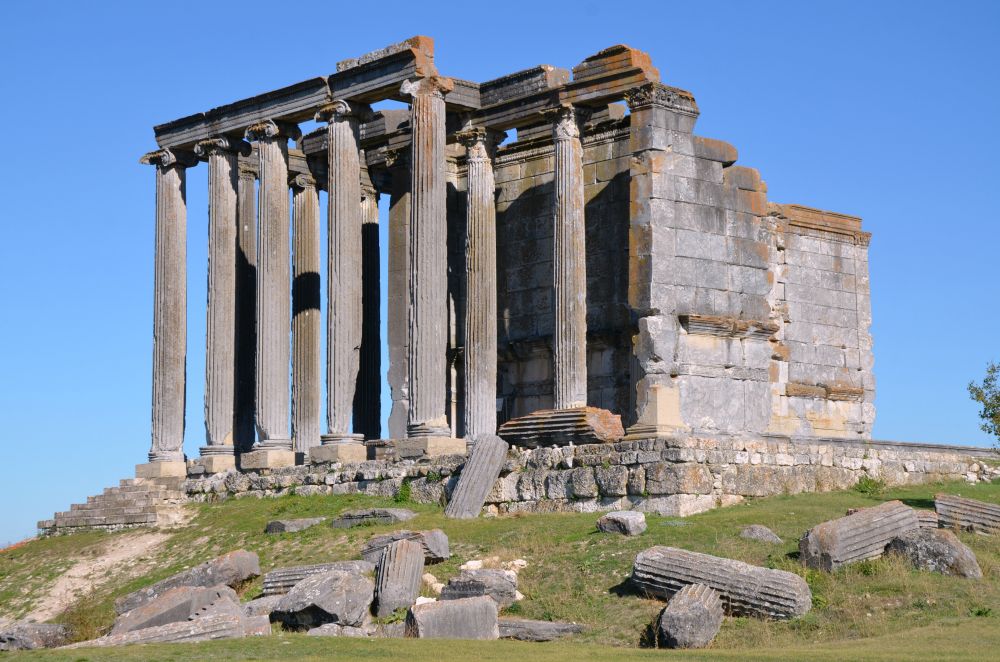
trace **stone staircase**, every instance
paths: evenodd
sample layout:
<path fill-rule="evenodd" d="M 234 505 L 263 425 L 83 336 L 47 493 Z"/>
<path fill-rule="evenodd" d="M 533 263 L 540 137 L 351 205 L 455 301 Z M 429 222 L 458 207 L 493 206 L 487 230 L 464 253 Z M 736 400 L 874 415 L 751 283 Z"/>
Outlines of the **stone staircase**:
<path fill-rule="evenodd" d="M 70 510 L 56 513 L 53 519 L 38 521 L 39 534 L 46 535 L 68 533 L 85 530 L 99 530 L 112 531 L 129 528 L 147 526 L 161 528 L 180 524 L 184 519 L 183 505 L 188 501 L 183 489 L 184 477 L 171 478 L 145 478 L 123 479 L 117 487 L 105 488 L 102 494 L 88 497 L 86 503 L 72 504 Z"/>

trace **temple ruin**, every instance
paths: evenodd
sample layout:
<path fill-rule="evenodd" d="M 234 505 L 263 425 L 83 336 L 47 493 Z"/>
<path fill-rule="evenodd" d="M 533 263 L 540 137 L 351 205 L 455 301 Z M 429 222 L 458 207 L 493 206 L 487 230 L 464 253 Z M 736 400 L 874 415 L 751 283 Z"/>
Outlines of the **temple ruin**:
<path fill-rule="evenodd" d="M 481 83 L 447 77 L 435 68 L 433 40 L 416 37 L 337 65 L 334 73 L 158 125 L 155 150 L 141 158 L 156 174 L 156 223 L 152 443 L 139 479 L 180 479 L 173 488 L 199 498 L 211 476 L 234 471 L 265 477 L 300 476 L 371 461 L 381 482 L 405 476 L 385 463 L 439 458 L 455 472 L 477 436 L 495 433 L 529 453 L 563 446 L 571 467 L 610 463 L 616 486 L 580 477 L 578 497 L 606 507 L 619 498 L 663 509 L 656 496 L 703 496 L 698 508 L 736 496 L 781 492 L 785 483 L 748 474 L 742 464 L 799 478 L 793 489 L 833 489 L 862 471 L 861 443 L 894 470 L 914 476 L 968 476 L 980 466 L 966 453 L 870 442 L 875 413 L 867 234 L 858 217 L 769 200 L 759 171 L 738 163 L 735 146 L 694 133 L 699 110 L 692 93 L 666 85 L 645 53 L 621 44 L 601 51 L 568 70 L 546 64 Z M 185 172 L 207 161 L 210 205 L 204 444 L 198 458 L 186 459 L 183 449 L 187 338 Z M 379 194 L 388 196 L 388 338 L 380 337 Z M 380 346 L 389 346 L 388 378 L 392 404 L 387 431 L 381 429 Z M 677 477 L 632 474 L 650 463 L 702 466 Z M 365 492 L 373 477 L 315 481 L 333 493 L 341 482 Z M 328 316 L 321 318 L 321 247 L 326 241 Z M 505 494 L 499 483 L 492 502 L 531 501 L 539 490 Z M 322 237 L 320 190 L 327 191 L 326 237 Z M 315 119 L 325 125 L 304 135 L 298 124 Z M 384 100 L 408 103 L 408 108 L 371 109 Z M 820 484 L 826 469 L 846 471 Z M 551 456 L 543 468 L 561 467 Z"/>

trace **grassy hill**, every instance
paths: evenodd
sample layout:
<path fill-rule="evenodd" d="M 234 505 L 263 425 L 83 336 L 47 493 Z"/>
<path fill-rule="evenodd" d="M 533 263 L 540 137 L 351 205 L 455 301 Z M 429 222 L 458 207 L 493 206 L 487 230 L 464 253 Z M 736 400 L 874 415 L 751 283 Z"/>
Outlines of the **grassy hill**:
<path fill-rule="evenodd" d="M 574 621 L 587 625 L 587 632 L 564 643 L 524 644 L 517 642 L 448 642 L 311 638 L 286 632 L 262 639 L 105 649 L 10 654 L 9 659 L 69 660 L 302 659 L 352 659 L 477 660 L 597 660 L 642 659 L 667 653 L 640 649 L 649 641 L 649 626 L 663 605 L 630 593 L 626 582 L 636 553 L 655 544 L 670 545 L 797 572 L 807 579 L 814 594 L 814 609 L 803 618 L 786 623 L 742 618 L 727 619 L 711 649 L 697 653 L 670 653 L 683 659 L 982 659 L 984 651 L 1000 649 L 1000 536 L 959 535 L 976 553 L 985 578 L 978 582 L 914 571 L 894 557 L 861 563 L 829 575 L 805 570 L 796 561 L 797 539 L 809 526 L 844 514 L 846 510 L 897 498 L 917 508 L 933 508 L 933 495 L 940 490 L 1000 504 L 1000 485 L 941 484 L 894 489 L 878 495 L 847 492 L 772 497 L 683 519 L 648 516 L 648 531 L 633 539 L 597 533 L 594 514 L 546 514 L 463 521 L 446 520 L 438 506 L 404 504 L 419 513 L 405 528 L 441 528 L 450 536 L 453 558 L 426 569 L 443 581 L 458 572 L 458 565 L 472 558 L 526 559 L 530 565 L 520 572 L 519 587 L 526 597 L 507 613 L 526 618 Z M 385 525 L 344 530 L 321 525 L 296 534 L 264 535 L 264 524 L 271 519 L 331 515 L 345 509 L 377 505 L 400 505 L 389 500 L 357 496 L 289 496 L 275 499 L 244 499 L 190 506 L 194 514 L 189 524 L 151 540 L 151 532 L 91 533 L 37 540 L 0 552 L 0 616 L 22 617 L 55 598 L 64 609 L 54 620 L 71 624 L 79 640 L 103 634 L 112 625 L 114 598 L 235 548 L 257 551 L 263 569 L 354 558 L 370 535 L 402 527 Z M 745 540 L 737 535 L 744 524 L 768 525 L 787 542 L 780 546 Z M 66 575 L 75 576 L 79 597 L 52 591 Z M 260 594 L 260 578 L 244 589 L 244 600 Z M 99 563 L 112 549 L 122 558 L 118 564 Z M 145 545 L 141 554 L 129 556 L 127 550 Z"/>

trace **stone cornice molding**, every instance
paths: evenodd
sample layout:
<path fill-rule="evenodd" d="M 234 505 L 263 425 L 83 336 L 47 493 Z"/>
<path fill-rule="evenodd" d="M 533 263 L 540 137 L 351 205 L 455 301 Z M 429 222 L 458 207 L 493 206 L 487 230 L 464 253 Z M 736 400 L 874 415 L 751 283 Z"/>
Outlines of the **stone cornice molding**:
<path fill-rule="evenodd" d="M 140 163 L 146 165 L 154 165 L 160 168 L 174 167 L 183 168 L 191 167 L 198 164 L 198 159 L 194 153 L 184 150 L 174 150 L 165 148 L 146 153 L 140 159 Z"/>
<path fill-rule="evenodd" d="M 400 93 L 404 96 L 409 96 L 413 97 L 425 95 L 430 95 L 437 96 L 443 99 L 445 95 L 454 89 L 454 82 L 449 78 L 435 75 L 415 80 L 410 80 L 404 81 L 400 88 Z"/>
<path fill-rule="evenodd" d="M 665 108 L 693 116 L 698 116 L 699 111 L 693 95 L 688 91 L 664 85 L 661 83 L 651 82 L 624 92 L 626 102 L 632 112 L 655 106 Z"/>
<path fill-rule="evenodd" d="M 332 102 L 324 106 L 317 111 L 315 115 L 315 120 L 329 123 L 354 118 L 360 121 L 366 121 L 372 113 L 371 108 L 368 104 L 360 103 L 344 99 L 336 99 Z"/>
<path fill-rule="evenodd" d="M 247 127 L 245 134 L 247 140 L 252 142 L 281 137 L 289 138 L 295 140 L 301 137 L 301 131 L 297 124 L 285 122 L 278 120 L 265 120 L 253 124 Z"/>
<path fill-rule="evenodd" d="M 201 160 L 207 160 L 210 154 L 224 152 L 235 153 L 244 156 L 249 156 L 252 149 L 251 145 L 242 139 L 237 139 L 226 136 L 218 136 L 198 142 L 195 146 L 194 152 Z"/>
<path fill-rule="evenodd" d="M 560 141 L 580 138 L 583 132 L 583 125 L 591 115 L 591 110 L 584 108 L 576 107 L 572 105 L 563 105 L 557 108 L 545 111 L 541 114 L 553 124 L 553 141 Z"/>

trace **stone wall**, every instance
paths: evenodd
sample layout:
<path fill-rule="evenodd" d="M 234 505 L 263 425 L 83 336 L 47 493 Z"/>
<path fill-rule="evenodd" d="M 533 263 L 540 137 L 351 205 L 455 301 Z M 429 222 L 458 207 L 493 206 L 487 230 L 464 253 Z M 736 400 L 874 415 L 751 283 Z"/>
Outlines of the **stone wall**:
<path fill-rule="evenodd" d="M 524 450 L 512 449 L 506 464 L 487 501 L 487 513 L 571 511 L 580 512 L 633 509 L 685 516 L 752 497 L 847 489 L 864 476 L 882 479 L 890 486 L 941 480 L 988 480 L 1000 477 L 1000 468 L 990 461 L 988 449 L 877 442 L 858 443 L 841 440 L 795 440 L 788 438 L 700 437 L 634 440 L 617 443 Z M 371 461 L 355 465 L 319 464 L 245 473 L 231 472 L 186 481 L 188 496 L 195 501 L 209 501 L 232 497 L 260 497 L 287 494 L 344 494 L 395 495 L 404 481 L 409 482 L 412 498 L 424 502 L 441 502 L 456 482 L 465 460 L 464 456 L 447 456 L 424 462 Z"/>

